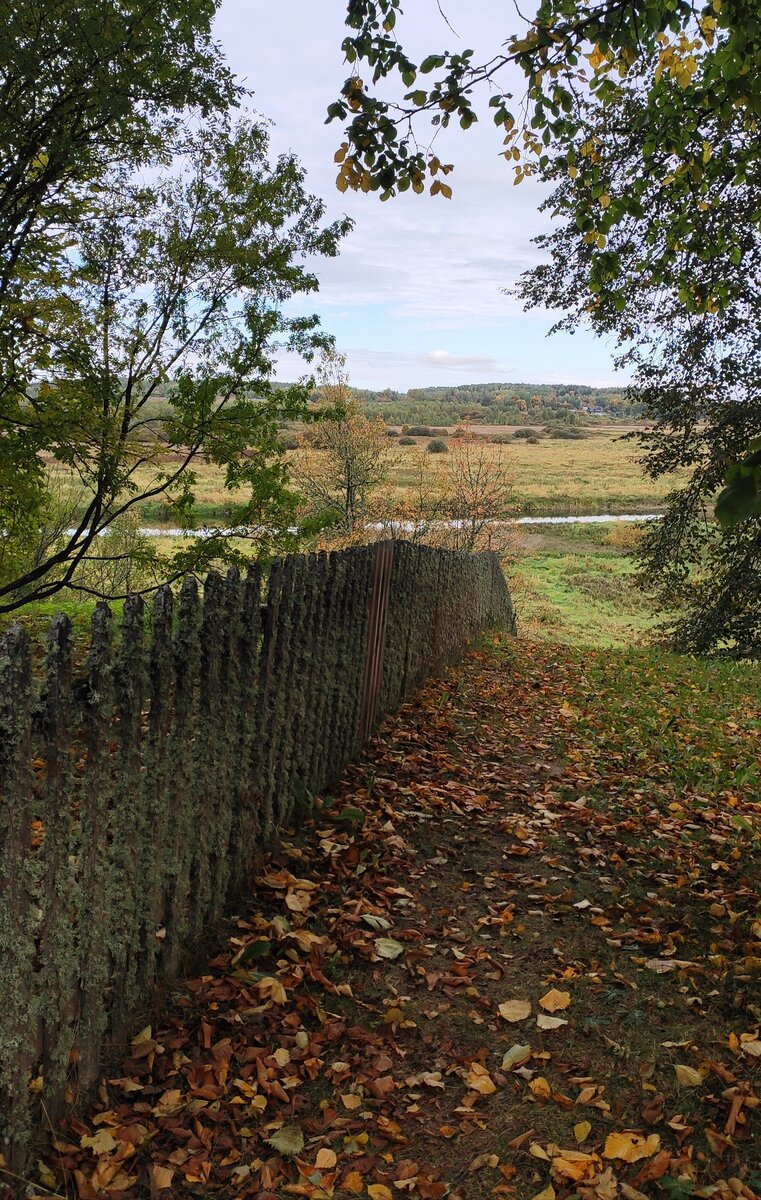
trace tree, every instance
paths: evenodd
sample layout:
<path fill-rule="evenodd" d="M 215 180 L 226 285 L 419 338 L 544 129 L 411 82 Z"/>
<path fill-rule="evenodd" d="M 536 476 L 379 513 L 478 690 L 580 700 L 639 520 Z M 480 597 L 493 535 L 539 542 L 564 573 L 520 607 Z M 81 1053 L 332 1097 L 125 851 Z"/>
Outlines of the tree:
<path fill-rule="evenodd" d="M 40 558 L 24 557 L 28 530 L 8 528 L 0 590 L 0 611 L 10 611 L 69 587 L 85 587 L 111 552 L 102 534 L 148 499 L 164 498 L 182 525 L 194 522 L 193 465 L 202 460 L 218 465 L 233 498 L 239 497 L 230 523 L 256 527 L 262 544 L 291 545 L 287 532 L 295 503 L 277 433 L 281 420 L 303 415 L 309 399 L 308 385 L 276 390 L 270 381 L 275 351 L 283 347 L 310 357 L 328 342 L 315 317 L 284 317 L 281 306 L 290 296 L 315 290 L 318 283 L 303 261 L 335 253 L 347 221 L 322 226 L 323 204 L 305 192 L 303 172 L 292 155 L 269 164 L 267 135 L 262 123 L 221 114 L 176 128 L 175 156 L 151 181 L 136 175 L 129 165 L 114 167 L 81 192 L 86 221 L 70 233 L 69 266 L 40 268 L 25 283 L 29 305 L 55 297 L 42 325 L 11 356 L 20 433 L 69 472 L 84 496 L 73 525 Z M 162 576 L 172 578 L 218 557 L 236 558 L 228 533 L 220 529 L 165 561 Z M 22 388 L 30 340 L 36 379 Z M 39 479 L 37 460 L 29 473 Z"/>
<path fill-rule="evenodd" d="M 363 415 L 359 403 L 352 395 L 345 369 L 345 357 L 333 351 L 324 352 L 318 375 L 317 404 L 310 414 L 320 422 L 307 431 L 302 448 L 295 455 L 292 467 L 294 482 L 307 502 L 312 517 L 324 526 L 336 527 L 342 536 L 363 535 L 364 524 L 370 518 L 372 497 L 388 478 L 391 449 L 382 418 L 369 418 Z"/>
<path fill-rule="evenodd" d="M 465 130 L 487 111 L 503 139 L 505 159 L 514 165 L 515 181 L 558 168 L 576 177 L 572 217 L 589 237 L 591 270 L 615 273 L 606 242 L 613 229 L 651 218 L 645 199 L 651 179 L 667 180 L 673 210 L 683 204 L 678 246 L 704 246 L 699 198 L 726 177 L 728 154 L 737 181 L 758 172 L 761 150 L 756 128 L 761 112 L 761 75 L 756 68 L 761 46 L 761 21 L 755 0 L 541 0 L 524 30 L 512 36 L 505 30 L 495 35 L 495 53 L 485 62 L 476 64 L 472 50 L 428 53 L 419 63 L 409 57 L 398 32 L 403 25 L 401 0 L 349 0 L 344 50 L 353 72 L 328 112 L 328 120 L 348 121 L 345 138 L 337 154 L 339 187 L 378 191 L 383 199 L 408 188 L 449 197 L 452 187 L 443 181 L 453 168 L 436 155 L 435 133 L 456 120 Z M 637 162 L 626 193 L 613 199 L 605 189 L 606 148 L 586 135 L 589 97 L 600 108 L 615 107 L 633 83 L 640 91 Z M 651 241 L 646 265 L 654 283 L 670 284 L 678 252 L 673 241 Z M 516 65 L 526 77 L 525 94 L 517 107 L 505 83 L 505 70 Z M 737 132 L 730 151 L 726 133 L 730 125 Z M 420 123 L 429 120 L 429 132 L 418 139 Z M 721 290 L 713 300 L 723 304 L 727 294 Z M 408 89 L 400 98 L 398 82 Z"/>
<path fill-rule="evenodd" d="M 519 290 L 526 304 L 544 304 L 565 313 L 558 326 L 572 329 L 584 319 L 602 335 L 618 340 L 621 360 L 633 370 L 632 389 L 655 424 L 639 438 L 644 469 L 654 478 L 678 472 L 687 480 L 672 490 L 663 521 L 649 523 L 640 554 L 643 580 L 666 610 L 679 612 L 669 629 L 673 646 L 693 652 L 756 656 L 761 652 L 761 518 L 750 515 L 723 537 L 711 519 L 711 504 L 729 469 L 761 426 L 761 232 L 757 221 L 761 205 L 761 177 L 735 177 L 734 148 L 743 139 L 744 117 L 739 111 L 735 122 L 715 122 L 712 153 L 725 167 L 707 186 L 696 187 L 691 201 L 703 220 L 701 236 L 679 244 L 679 232 L 686 208 L 679 192 L 672 196 L 669 182 L 656 174 L 644 181 L 643 204 L 651 219 L 617 225 L 609 231 L 606 250 L 611 262 L 605 268 L 587 233 L 569 218 L 578 181 L 558 166 L 554 173 L 556 187 L 546 206 L 563 217 L 552 234 L 539 239 L 550 260 L 524 277 Z M 646 87 L 624 88 L 616 104 L 587 106 L 587 133 L 603 148 L 604 187 L 612 205 L 626 193 L 639 168 Z M 650 252 L 668 240 L 674 243 L 674 281 L 669 285 L 647 269 Z"/>
<path fill-rule="evenodd" d="M 755 0 L 630 0 L 625 4 L 612 0 L 542 0 L 524 37 L 509 39 L 490 62 L 474 66 L 472 53 L 430 55 L 419 64 L 410 62 L 396 36 L 397 0 L 357 0 L 348 11 L 353 34 L 343 43 L 349 61 L 371 67 L 372 85 L 352 77 L 329 116 L 350 120 L 339 155 L 339 185 L 379 189 L 384 197 L 407 187 L 449 194 L 440 178 L 452 168 L 415 139 L 415 126 L 426 113 L 441 128 L 457 117 L 465 129 L 477 118 L 476 100 L 485 90 L 517 181 L 532 173 L 556 184 L 548 207 L 558 220 L 555 234 L 540 240 L 551 260 L 522 283 L 523 299 L 563 310 L 570 330 L 583 320 L 619 343 L 622 358 L 636 372 L 629 398 L 643 400 L 656 428 L 643 442 L 644 466 L 653 476 L 679 469 L 690 472 L 689 485 L 674 490 L 665 520 L 650 527 L 643 548 L 643 573 L 666 607 L 683 606 L 671 635 L 679 648 L 747 655 L 761 650 L 755 436 L 761 427 L 757 388 L 758 270 L 761 86 L 757 65 L 761 44 L 761 21 Z M 525 110 L 518 115 L 498 75 L 512 60 L 526 75 Z M 736 523 L 723 542 L 708 518 L 710 501 L 726 477 L 729 484 L 718 509 Z M 399 103 L 378 94 L 387 79 L 397 73 L 410 90 Z M 431 87 L 416 77 L 438 72 Z"/>
<path fill-rule="evenodd" d="M 40 458 L 60 415 L 53 410 L 48 431 L 39 400 L 34 421 L 29 421 L 30 389 L 48 366 L 47 323 L 64 320 L 70 303 L 62 283 L 72 265 L 72 232 L 89 219 L 93 181 L 112 164 L 139 167 L 165 160 L 180 112 L 191 105 L 203 117 L 236 103 L 243 93 L 225 65 L 210 33 L 217 0 L 147 0 L 143 3 L 112 4 L 109 0 L 82 0 L 75 8 L 58 0 L 2 0 L 3 36 L 0 52 L 0 420 L 0 528 L 11 533 L 0 549 L 5 580 L 13 575 L 12 560 L 26 536 L 33 539 L 47 508 L 45 469 Z"/>

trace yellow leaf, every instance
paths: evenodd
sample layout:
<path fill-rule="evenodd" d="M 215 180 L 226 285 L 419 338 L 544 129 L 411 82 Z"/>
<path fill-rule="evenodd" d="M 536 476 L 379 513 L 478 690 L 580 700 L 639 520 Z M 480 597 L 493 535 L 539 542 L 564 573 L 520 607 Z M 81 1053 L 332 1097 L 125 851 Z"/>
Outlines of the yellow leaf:
<path fill-rule="evenodd" d="M 574 1135 L 577 1143 L 581 1143 L 586 1140 L 592 1128 L 591 1123 L 587 1121 L 583 1121 L 574 1125 Z"/>
<path fill-rule="evenodd" d="M 571 1003 L 571 995 L 567 992 L 559 991 L 553 988 L 540 999 L 539 1003 L 542 1008 L 551 1013 L 568 1008 Z"/>
<path fill-rule="evenodd" d="M 380 1184 L 372 1184 L 368 1186 L 368 1193 L 372 1200 L 393 1200 L 392 1192 L 387 1186 Z"/>
<path fill-rule="evenodd" d="M 681 1064 L 676 1064 L 674 1068 L 678 1083 L 684 1087 L 695 1087 L 700 1085 L 703 1081 L 703 1076 L 700 1070 Z"/>
<path fill-rule="evenodd" d="M 119 1144 L 107 1130 L 103 1129 L 93 1136 L 83 1136 L 80 1141 L 80 1145 L 84 1148 L 88 1148 L 96 1155 L 101 1155 L 111 1153 Z"/>
<path fill-rule="evenodd" d="M 550 1157 L 541 1145 L 537 1143 L 532 1143 L 529 1147 L 529 1153 L 534 1157 L 544 1161 L 550 1161 Z"/>
<path fill-rule="evenodd" d="M 548 1082 L 545 1078 L 540 1076 L 529 1083 L 529 1087 L 532 1093 L 536 1096 L 543 1099 L 549 1099 L 551 1095 L 551 1088 Z"/>
<path fill-rule="evenodd" d="M 496 1090 L 496 1086 L 492 1080 L 487 1070 L 479 1063 L 475 1062 L 471 1064 L 466 1076 L 466 1081 L 468 1088 L 482 1095 L 488 1095 L 493 1094 Z"/>
<path fill-rule="evenodd" d="M 626 1162 L 632 1163 L 644 1158 L 650 1158 L 657 1153 L 660 1147 L 660 1138 L 658 1134 L 651 1134 L 646 1137 L 630 1131 L 610 1133 L 606 1140 L 603 1152 L 604 1157 L 611 1159 L 619 1159 Z"/>
<path fill-rule="evenodd" d="M 317 1154 L 315 1164 L 318 1170 L 329 1170 L 335 1167 L 337 1163 L 337 1157 L 334 1151 L 328 1148 L 321 1148 Z"/>
<path fill-rule="evenodd" d="M 530 1200 L 556 1200 L 556 1193 L 554 1187 L 550 1184 L 539 1193 L 535 1194 Z"/>
<path fill-rule="evenodd" d="M 362 1193 L 363 1189 L 363 1183 L 361 1175 L 355 1171 L 349 1173 L 344 1179 L 341 1186 L 343 1190 L 358 1195 Z"/>
<path fill-rule="evenodd" d="M 501 1003 L 498 1007 L 498 1012 L 502 1018 L 511 1023 L 516 1023 L 526 1019 L 531 1015 L 531 1004 L 529 1000 L 512 1000 Z"/>

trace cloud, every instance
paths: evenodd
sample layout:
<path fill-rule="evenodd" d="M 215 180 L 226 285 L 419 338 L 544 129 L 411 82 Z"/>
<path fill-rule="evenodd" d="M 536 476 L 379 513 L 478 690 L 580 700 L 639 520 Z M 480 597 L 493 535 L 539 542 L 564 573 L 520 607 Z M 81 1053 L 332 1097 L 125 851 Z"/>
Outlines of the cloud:
<path fill-rule="evenodd" d="M 548 376 L 591 383 L 613 375 L 610 349 L 582 332 L 572 347 L 562 338 L 543 341 L 551 317 L 539 308 L 526 315 L 515 298 L 503 292 L 542 257 L 532 239 L 551 228 L 549 216 L 538 209 L 548 190 L 531 178 L 513 188 L 511 169 L 501 156 L 502 141 L 491 120 L 479 121 L 465 136 L 459 128 L 437 131 L 436 149 L 441 160 L 455 162 L 453 200 L 408 193 L 382 204 L 377 196 L 336 192 L 334 153 L 342 137 L 340 123 L 325 124 L 324 115 L 348 72 L 340 47 L 345 33 L 344 6 L 315 4 L 313 0 L 292 0 L 278 6 L 264 5 L 261 0 L 221 0 L 215 29 L 234 71 L 254 90 L 252 103 L 273 121 L 272 152 L 294 151 L 306 168 L 308 189 L 324 197 L 330 220 L 346 212 L 356 223 L 337 258 L 308 264 L 320 280 L 320 294 L 297 298 L 288 308 L 293 313 L 316 311 L 349 354 L 353 381 L 363 386 L 407 388 L 454 378 L 478 383 L 479 379 L 548 380 Z M 434 0 L 405 6 L 404 39 L 413 56 L 440 44 L 468 46 L 487 58 L 505 37 L 512 19 L 501 0 L 466 6 L 451 19 L 462 43 L 445 27 Z M 518 101 L 524 84 L 516 78 L 511 88 Z M 443 345 L 450 360 L 432 358 Z M 294 378 L 300 371 L 294 367 L 282 377 Z M 510 355 L 511 364 L 500 363 L 503 351 Z"/>
<path fill-rule="evenodd" d="M 422 364 L 439 367 L 445 370 L 460 371 L 464 370 L 469 373 L 476 370 L 484 374 L 500 374 L 501 370 L 496 360 L 489 356 L 467 355 L 458 355 L 445 350 L 434 350 L 429 352 L 412 357 Z"/>

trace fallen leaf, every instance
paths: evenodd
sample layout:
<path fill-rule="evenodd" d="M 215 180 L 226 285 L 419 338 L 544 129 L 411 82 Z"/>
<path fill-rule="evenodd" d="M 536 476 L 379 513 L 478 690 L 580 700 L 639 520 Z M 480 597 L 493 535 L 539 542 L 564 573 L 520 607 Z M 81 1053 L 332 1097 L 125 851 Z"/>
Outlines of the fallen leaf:
<path fill-rule="evenodd" d="M 550 1184 L 539 1193 L 535 1194 L 530 1200 L 556 1200 L 556 1193 L 554 1187 Z"/>
<path fill-rule="evenodd" d="M 654 1133 L 645 1137 L 633 1131 L 611 1132 L 606 1139 L 603 1153 L 604 1157 L 632 1163 L 644 1158 L 648 1158 L 656 1154 L 660 1148 L 660 1136 Z"/>
<path fill-rule="evenodd" d="M 175 1173 L 175 1169 L 153 1164 L 149 1169 L 151 1185 L 152 1191 L 160 1191 L 171 1187 L 173 1179 Z"/>
<path fill-rule="evenodd" d="M 372 1184 L 368 1186 L 368 1193 L 372 1200 L 393 1200 L 392 1192 L 387 1186 L 380 1184 Z"/>
<path fill-rule="evenodd" d="M 683 1064 L 676 1064 L 674 1068 L 677 1080 L 681 1087 L 696 1087 L 703 1083 L 703 1076 L 700 1070 Z"/>
<path fill-rule="evenodd" d="M 587 1121 L 583 1121 L 574 1125 L 574 1135 L 577 1143 L 581 1143 L 585 1141 L 591 1131 L 592 1127 L 591 1123 Z"/>
<path fill-rule="evenodd" d="M 531 1014 L 531 1002 L 528 1000 L 511 1000 L 500 1003 L 497 1010 L 504 1020 L 511 1023 L 516 1023 L 527 1019 Z"/>
<path fill-rule="evenodd" d="M 546 1011 L 551 1013 L 568 1008 L 571 1003 L 571 998 L 570 993 L 557 990 L 553 988 L 544 995 L 539 1001 L 539 1005 Z"/>
<path fill-rule="evenodd" d="M 301 1153 L 304 1146 L 304 1134 L 299 1126 L 291 1125 L 282 1127 L 265 1140 L 273 1148 L 283 1154 L 291 1156 Z"/>
<path fill-rule="evenodd" d="M 528 1045 L 523 1045 L 515 1044 L 504 1054 L 501 1066 L 501 1070 L 509 1070 L 525 1062 L 531 1055 L 531 1047 Z"/>
<path fill-rule="evenodd" d="M 568 1025 L 568 1020 L 561 1018 L 551 1016 L 545 1013 L 537 1014 L 536 1023 L 538 1028 L 544 1030 L 553 1030 Z"/>
<path fill-rule="evenodd" d="M 536 1096 L 543 1099 L 549 1099 L 551 1096 L 551 1086 L 545 1078 L 541 1076 L 529 1082 L 529 1087 L 532 1093 Z"/>
<path fill-rule="evenodd" d="M 486 1152 L 479 1155 L 468 1165 L 468 1172 L 473 1173 L 488 1165 L 493 1168 L 497 1167 L 499 1163 L 499 1157 L 495 1154 Z"/>
<path fill-rule="evenodd" d="M 397 958 L 404 953 L 404 946 L 395 939 L 386 937 L 379 937 L 374 940 L 374 944 L 376 951 L 381 958 L 392 960 Z"/>
<path fill-rule="evenodd" d="M 468 1088 L 482 1095 L 488 1095 L 492 1094 L 496 1091 L 496 1087 L 488 1071 L 479 1062 L 474 1062 L 470 1066 L 466 1075 L 466 1081 Z"/>
<path fill-rule="evenodd" d="M 119 1144 L 107 1130 L 103 1129 L 98 1131 L 94 1136 L 83 1136 L 80 1141 L 80 1145 L 84 1148 L 88 1148 L 96 1155 L 110 1154 Z"/>
<path fill-rule="evenodd" d="M 318 1151 L 315 1162 L 315 1165 L 318 1170 L 330 1170 L 337 1165 L 337 1157 L 334 1151 L 328 1148 L 322 1148 Z"/>

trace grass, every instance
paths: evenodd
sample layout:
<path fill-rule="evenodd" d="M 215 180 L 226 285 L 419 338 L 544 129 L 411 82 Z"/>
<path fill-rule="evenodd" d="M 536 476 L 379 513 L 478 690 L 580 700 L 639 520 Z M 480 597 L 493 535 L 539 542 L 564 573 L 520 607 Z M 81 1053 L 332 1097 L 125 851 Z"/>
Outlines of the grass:
<path fill-rule="evenodd" d="M 597 430 L 585 440 L 565 441 L 546 438 L 533 445 L 518 439 L 506 447 L 487 443 L 489 455 L 506 457 L 513 477 L 516 512 L 523 515 L 577 515 L 603 513 L 643 513 L 658 510 L 674 482 L 670 480 L 651 481 L 643 473 L 635 458 L 636 446 L 614 429 Z M 221 469 L 214 464 L 200 463 L 194 467 L 198 523 L 224 523 L 234 518 L 234 503 L 242 498 L 225 490 Z M 416 484 L 419 456 L 424 453 L 426 466 L 435 472 L 447 471 L 447 455 L 426 455 L 427 438 L 420 438 L 414 447 L 392 447 L 391 489 L 402 500 Z M 142 504 L 141 517 L 148 524 L 177 524 L 170 505 L 161 499 Z M 135 482 L 140 485 L 155 477 L 152 469 L 145 468 L 135 474 Z"/>
<path fill-rule="evenodd" d="M 629 551 L 636 538 L 636 526 L 597 525 L 544 527 L 541 533 L 521 533 L 520 555 L 511 573 L 511 584 L 522 635 L 534 639 L 555 641 L 574 646 L 623 647 L 644 640 L 661 621 L 636 583 L 634 561 Z"/>

